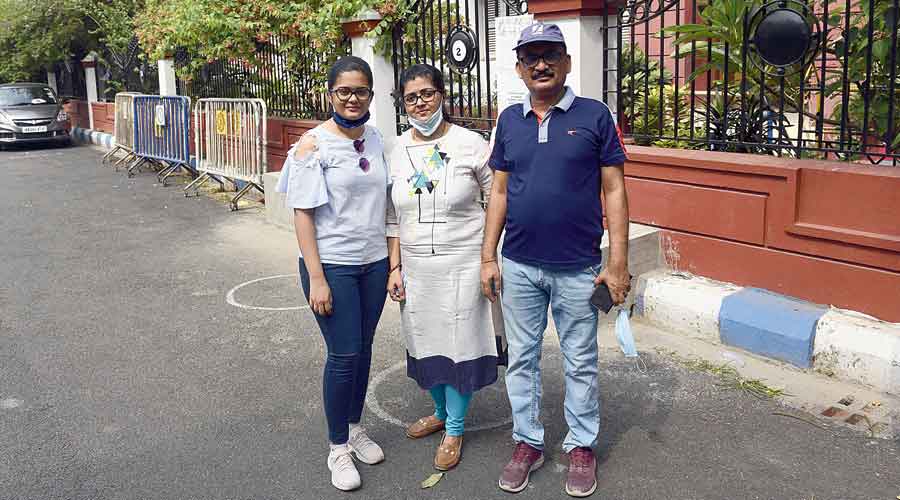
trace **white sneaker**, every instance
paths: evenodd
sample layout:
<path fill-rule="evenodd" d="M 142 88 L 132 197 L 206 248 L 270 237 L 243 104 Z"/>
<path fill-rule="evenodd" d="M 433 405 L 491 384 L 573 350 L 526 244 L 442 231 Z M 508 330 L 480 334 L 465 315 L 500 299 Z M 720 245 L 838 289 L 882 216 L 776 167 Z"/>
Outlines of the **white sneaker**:
<path fill-rule="evenodd" d="M 358 489 L 361 485 L 361 479 L 350 452 L 349 446 L 341 446 L 332 448 L 329 454 L 327 462 L 328 467 L 331 472 L 331 479 L 333 486 L 340 490 L 347 491 Z"/>
<path fill-rule="evenodd" d="M 366 464 L 373 465 L 382 462 L 385 457 L 381 447 L 369 438 L 362 427 L 356 427 L 350 430 L 348 444 L 349 448 L 355 455 L 357 459 Z"/>

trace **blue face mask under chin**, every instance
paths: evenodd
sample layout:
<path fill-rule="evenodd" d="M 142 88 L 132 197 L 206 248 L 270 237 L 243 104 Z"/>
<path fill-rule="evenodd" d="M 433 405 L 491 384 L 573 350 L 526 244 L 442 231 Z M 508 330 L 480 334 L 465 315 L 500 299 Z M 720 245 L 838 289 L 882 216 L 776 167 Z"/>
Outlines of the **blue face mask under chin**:
<path fill-rule="evenodd" d="M 360 127 L 364 125 L 370 118 L 370 112 L 367 111 L 363 116 L 358 119 L 354 120 L 350 120 L 345 118 L 340 115 L 335 111 L 332 117 L 336 124 L 341 127 L 347 129 L 352 129 Z"/>

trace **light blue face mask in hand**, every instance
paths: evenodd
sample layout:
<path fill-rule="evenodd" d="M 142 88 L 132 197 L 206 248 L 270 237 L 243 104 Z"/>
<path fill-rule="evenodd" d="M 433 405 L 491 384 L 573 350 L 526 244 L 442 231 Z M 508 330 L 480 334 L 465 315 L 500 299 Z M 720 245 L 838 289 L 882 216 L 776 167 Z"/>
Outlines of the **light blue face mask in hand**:
<path fill-rule="evenodd" d="M 637 357 L 638 355 L 630 325 L 630 321 L 628 313 L 625 309 L 620 309 L 616 319 L 615 328 L 616 336 L 621 349 L 626 357 Z"/>
<path fill-rule="evenodd" d="M 622 351 L 627 358 L 634 358 L 635 364 L 639 371 L 646 372 L 646 366 L 637 352 L 634 339 L 630 325 L 629 312 L 625 309 L 620 307 L 615 324 L 615 329 L 617 340 Z"/>

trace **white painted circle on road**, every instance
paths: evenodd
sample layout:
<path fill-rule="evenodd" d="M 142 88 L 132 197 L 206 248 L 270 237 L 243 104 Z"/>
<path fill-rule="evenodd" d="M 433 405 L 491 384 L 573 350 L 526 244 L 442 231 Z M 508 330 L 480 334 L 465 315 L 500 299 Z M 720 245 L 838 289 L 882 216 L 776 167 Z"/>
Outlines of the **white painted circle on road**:
<path fill-rule="evenodd" d="M 406 423 L 399 419 L 380 406 L 376 393 L 377 387 L 391 377 L 406 368 L 406 361 L 400 361 L 377 374 L 370 382 L 366 398 L 366 405 L 368 409 L 381 419 L 389 423 L 402 428 L 406 428 L 412 423 Z M 473 432 L 492 429 L 512 424 L 511 415 L 507 418 L 474 426 L 466 426 L 466 432 Z M 495 386 L 491 386 L 484 389 L 495 389 Z"/>
<path fill-rule="evenodd" d="M 251 305 L 240 303 L 235 298 L 235 293 L 242 288 L 259 282 L 276 279 L 291 278 L 297 279 L 298 275 L 294 274 L 287 274 L 285 275 L 278 275 L 260 278 L 248 281 L 240 284 L 229 290 L 226 296 L 226 302 L 231 305 L 239 308 L 255 310 L 274 311 L 285 311 L 306 309 L 310 308 L 307 303 L 299 306 L 279 307 L 274 307 Z"/>

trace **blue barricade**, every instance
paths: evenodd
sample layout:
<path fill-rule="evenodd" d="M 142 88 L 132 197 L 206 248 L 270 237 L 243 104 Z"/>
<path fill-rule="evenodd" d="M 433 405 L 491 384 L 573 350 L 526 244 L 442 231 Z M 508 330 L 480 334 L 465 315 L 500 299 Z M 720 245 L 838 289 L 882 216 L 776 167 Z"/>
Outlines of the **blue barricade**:
<path fill-rule="evenodd" d="M 129 176 L 134 168 L 147 161 L 163 165 L 163 169 L 159 174 L 161 183 L 165 184 L 165 180 L 179 170 L 183 170 L 196 177 L 196 172 L 190 164 L 190 129 L 191 101 L 189 97 L 178 96 L 138 95 L 133 98 L 134 135 L 133 140 L 134 154 L 142 160 L 129 168 Z"/>

